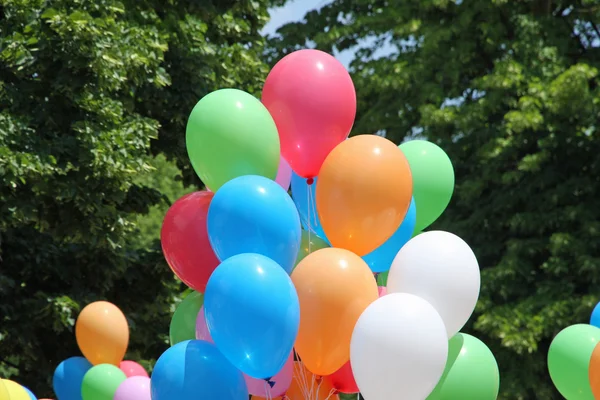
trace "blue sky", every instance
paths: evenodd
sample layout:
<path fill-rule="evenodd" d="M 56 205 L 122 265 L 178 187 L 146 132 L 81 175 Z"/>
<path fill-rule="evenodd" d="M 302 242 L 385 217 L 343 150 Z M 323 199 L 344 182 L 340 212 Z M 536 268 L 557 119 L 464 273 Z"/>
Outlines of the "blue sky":
<path fill-rule="evenodd" d="M 300 21 L 302 20 L 307 11 L 321 8 L 332 0 L 288 0 L 285 6 L 271 9 L 270 12 L 271 19 L 264 28 L 262 32 L 264 35 L 273 34 L 281 26 L 289 22 Z M 354 51 L 348 50 L 343 52 L 333 54 L 347 69 L 354 56 Z M 376 52 L 376 57 L 386 56 L 394 50 L 391 46 L 386 44 Z M 365 40 L 363 44 L 368 45 L 373 42 L 370 40 Z"/>
<path fill-rule="evenodd" d="M 271 9 L 270 12 L 271 19 L 263 29 L 263 34 L 273 34 L 281 26 L 289 22 L 300 21 L 302 20 L 307 11 L 320 8 L 330 2 L 330 0 L 292 0 L 287 2 L 285 6 Z M 353 57 L 353 52 L 349 51 L 333 55 L 348 68 L 348 66 Z"/>

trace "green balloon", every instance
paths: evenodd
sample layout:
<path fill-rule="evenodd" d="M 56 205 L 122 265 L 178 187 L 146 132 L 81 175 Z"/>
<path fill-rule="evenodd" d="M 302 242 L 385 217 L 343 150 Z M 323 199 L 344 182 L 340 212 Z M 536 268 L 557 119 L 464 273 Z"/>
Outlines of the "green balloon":
<path fill-rule="evenodd" d="M 389 272 L 390 271 L 386 271 L 377 274 L 377 278 L 376 278 L 378 286 L 387 287 L 387 283 Z"/>
<path fill-rule="evenodd" d="M 500 378 L 498 366 L 494 356 L 490 350 L 482 341 L 475 337 L 464 333 L 458 333 L 449 340 L 448 358 L 445 369 L 439 382 L 427 400 L 496 400 L 498 395 Z"/>
<path fill-rule="evenodd" d="M 269 112 L 257 98 L 243 91 L 235 89 L 223 89 L 212 92 L 201 99 L 193 109 L 189 117 L 186 130 L 186 145 L 192 166 L 205 185 L 214 192 L 231 179 L 244 175 L 259 175 L 275 180 L 280 160 L 280 145 L 278 133 L 275 123 Z"/>
<path fill-rule="evenodd" d="M 124 372 L 116 366 L 109 364 L 99 364 L 88 370 L 84 376 L 81 389 L 82 400 L 112 400 L 120 384 L 127 378 Z"/>
<path fill-rule="evenodd" d="M 196 324 L 197 316 L 203 304 L 203 294 L 193 291 L 178 305 L 173 315 L 170 325 L 169 335 L 171 346 L 184 341 L 196 339 Z"/>
<path fill-rule="evenodd" d="M 589 376 L 589 366 L 592 354 L 596 346 L 600 340 L 600 329 L 591 325 L 585 324 L 577 324 L 568 327 L 559 332 L 552 342 L 548 352 L 548 367 L 551 379 L 559 392 L 567 399 L 572 400 L 594 400 L 594 396 L 590 385 Z"/>
<path fill-rule="evenodd" d="M 309 254 L 316 251 L 321 249 L 331 247 L 323 239 L 313 233 L 310 234 L 310 239 L 308 231 L 303 230 L 301 234 L 301 244 L 300 248 L 295 265 L 296 265 L 301 261 Z"/>
<path fill-rule="evenodd" d="M 438 146 L 431 142 L 420 140 L 415 140 L 403 143 L 399 146 L 409 163 L 413 179 L 413 192 L 417 213 L 415 232 L 419 232 L 431 224 L 441 215 L 448 205 L 453 194 L 455 181 L 453 166 L 447 154 Z"/>

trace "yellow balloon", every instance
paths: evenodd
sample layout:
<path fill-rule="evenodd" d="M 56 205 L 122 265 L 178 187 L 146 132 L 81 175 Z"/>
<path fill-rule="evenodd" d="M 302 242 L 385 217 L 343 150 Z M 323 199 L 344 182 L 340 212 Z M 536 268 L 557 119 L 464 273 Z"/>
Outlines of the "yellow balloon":
<path fill-rule="evenodd" d="M 0 400 L 10 400 L 10 398 L 7 390 L 3 382 L 3 379 L 0 379 Z"/>
<path fill-rule="evenodd" d="M 19 384 L 11 380 L 6 380 L 6 378 L 3 382 L 7 392 L 6 400 L 31 400 L 30 396 L 24 388 Z"/>

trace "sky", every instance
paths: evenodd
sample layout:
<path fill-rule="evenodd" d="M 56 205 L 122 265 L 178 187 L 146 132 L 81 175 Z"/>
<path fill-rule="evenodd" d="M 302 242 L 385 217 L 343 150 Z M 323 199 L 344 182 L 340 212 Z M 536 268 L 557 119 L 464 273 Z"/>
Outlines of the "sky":
<path fill-rule="evenodd" d="M 270 12 L 271 19 L 262 30 L 263 35 L 274 34 L 279 27 L 289 22 L 301 21 L 306 13 L 307 12 L 314 9 L 318 9 L 330 2 L 330 0 L 289 0 L 285 6 L 271 9 Z M 345 51 L 345 52 L 333 54 L 347 69 L 353 57 L 353 51 Z"/>

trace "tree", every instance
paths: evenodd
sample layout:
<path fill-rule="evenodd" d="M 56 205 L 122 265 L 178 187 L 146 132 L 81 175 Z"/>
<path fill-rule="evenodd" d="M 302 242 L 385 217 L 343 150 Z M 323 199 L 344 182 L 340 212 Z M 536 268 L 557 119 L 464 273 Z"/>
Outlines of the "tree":
<path fill-rule="evenodd" d="M 424 137 L 441 145 L 454 162 L 457 183 L 454 197 L 444 216 L 431 228 L 445 229 L 461 236 L 473 247 L 483 271 L 481 297 L 469 330 L 492 347 L 501 368 L 501 399 L 560 398 L 550 382 L 545 361 L 549 342 L 558 331 L 574 322 L 586 322 L 600 292 L 600 224 L 598 137 L 600 109 L 600 28 L 600 9 L 596 1 L 515 1 L 439 0 L 416 1 L 390 0 L 334 0 L 319 10 L 309 12 L 301 22 L 284 25 L 271 40 L 270 61 L 297 48 L 312 45 L 329 52 L 354 49 L 356 53 L 350 67 L 358 93 L 359 109 L 354 133 L 382 132 L 397 143 L 406 138 Z M 382 47 L 387 43 L 391 51 L 381 56 Z"/>
<path fill-rule="evenodd" d="M 156 161 L 151 154 L 163 154 L 183 167 L 186 182 L 201 186 L 189 168 L 183 142 L 187 117 L 198 98 L 220 87 L 237 87 L 255 93 L 267 70 L 260 59 L 264 41 L 258 33 L 268 18 L 266 1 L 113 0 L 60 0 L 49 2 L 37 0 L 1 0 L 0 5 L 0 255 L 0 374 L 12 377 L 44 397 L 49 397 L 52 372 L 61 360 L 79 354 L 72 328 L 80 308 L 92 301 L 105 298 L 124 309 L 131 326 L 130 359 L 147 360 L 158 357 L 166 347 L 169 319 L 181 288 L 164 262 L 155 232 L 161 212 L 143 226 L 153 226 L 150 239 L 139 219 L 154 205 L 164 212 L 172 200 L 160 193 L 179 171 L 163 167 L 152 180 L 143 177 L 167 161 Z M 168 189 L 174 196 L 183 188 Z"/>

